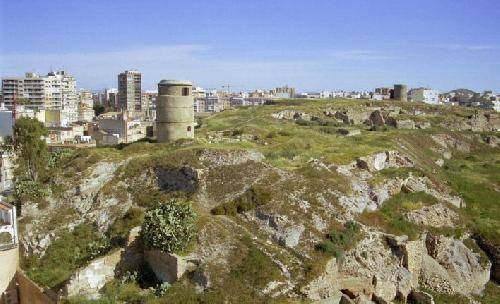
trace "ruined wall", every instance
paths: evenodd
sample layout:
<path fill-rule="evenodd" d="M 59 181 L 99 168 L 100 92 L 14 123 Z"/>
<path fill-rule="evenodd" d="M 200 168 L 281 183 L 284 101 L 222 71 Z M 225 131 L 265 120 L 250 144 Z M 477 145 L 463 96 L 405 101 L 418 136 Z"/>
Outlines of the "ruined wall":
<path fill-rule="evenodd" d="M 65 288 L 65 295 L 69 296 L 84 295 L 90 298 L 98 298 L 98 292 L 105 284 L 113 279 L 115 275 L 115 268 L 120 261 L 123 250 L 119 250 L 100 258 L 94 260 L 87 266 L 75 272 L 75 273 L 70 279 Z"/>
<path fill-rule="evenodd" d="M 20 270 L 17 274 L 18 291 L 20 298 L 20 304 L 56 304 L 56 299 L 55 301 L 56 296 L 54 294 L 50 297 L 45 293 L 43 289 L 38 286 L 33 282 Z"/>
<path fill-rule="evenodd" d="M 16 247 L 6 250 L 0 250 L 0 265 L 1 269 L 0 282 L 0 295 L 5 291 L 14 277 L 19 266 L 19 250 L 18 246 L 14 246 Z"/>
<path fill-rule="evenodd" d="M 147 262 L 155 274 L 158 279 L 162 281 L 172 283 L 182 276 L 186 270 L 187 266 L 187 262 L 180 257 L 179 256 L 158 250 L 150 250 L 145 252 L 145 258 Z"/>

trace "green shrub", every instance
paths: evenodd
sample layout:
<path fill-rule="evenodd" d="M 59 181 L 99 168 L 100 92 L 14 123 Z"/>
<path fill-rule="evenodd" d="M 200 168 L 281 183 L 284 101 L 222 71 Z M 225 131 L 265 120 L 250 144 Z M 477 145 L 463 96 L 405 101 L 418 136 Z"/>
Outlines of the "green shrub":
<path fill-rule="evenodd" d="M 378 227 L 391 234 L 400 235 L 406 235 L 411 239 L 415 239 L 423 228 L 415 224 L 406 220 L 405 215 L 408 211 L 418 209 L 426 205 L 431 205 L 437 203 L 437 199 L 434 197 L 424 192 L 410 192 L 412 193 L 401 192 L 384 202 L 381 208 L 375 211 L 365 211 L 359 216 L 359 220 L 363 223 L 372 226 Z"/>
<path fill-rule="evenodd" d="M 127 212 L 122 218 L 115 221 L 108 231 L 109 238 L 111 239 L 112 244 L 120 246 L 124 246 L 128 237 L 130 230 L 133 228 L 141 225 L 144 219 L 144 213 L 141 209 L 137 208 L 130 208 Z"/>
<path fill-rule="evenodd" d="M 153 209 L 146 212 L 141 232 L 145 246 L 151 249 L 157 249 L 169 252 L 183 251 L 194 240 L 197 231 L 196 227 L 197 215 L 190 205 L 172 200 L 166 203 L 159 204 Z"/>
<path fill-rule="evenodd" d="M 43 286 L 51 288 L 55 287 L 67 280 L 74 272 L 78 268 L 84 265 L 89 261 L 99 255 L 105 254 L 111 247 L 102 245 L 107 243 L 95 230 L 94 227 L 85 224 L 81 224 L 72 231 L 63 233 L 51 243 L 42 257 L 33 256 L 25 257 L 22 263 L 22 268 L 26 270 L 28 276 L 36 282 Z"/>
<path fill-rule="evenodd" d="M 212 209 L 212 214 L 217 215 L 230 215 L 234 216 L 238 213 L 242 213 L 256 208 L 269 202 L 271 198 L 271 193 L 266 189 L 262 187 L 254 185 L 246 191 L 239 197 L 234 201 L 222 204 Z"/>
<path fill-rule="evenodd" d="M 14 192 L 16 197 L 24 201 L 31 200 L 37 200 L 49 196 L 51 192 L 49 188 L 42 184 L 38 182 L 30 180 L 20 180 L 16 182 Z"/>
<path fill-rule="evenodd" d="M 247 252 L 240 264 L 239 264 L 231 271 L 230 276 L 235 280 L 239 282 L 243 282 L 251 287 L 260 289 L 265 287 L 269 282 L 279 280 L 281 277 L 281 272 L 277 265 L 266 255 L 254 245 L 247 240 L 249 247 Z"/>
<path fill-rule="evenodd" d="M 327 236 L 327 240 L 316 245 L 316 249 L 323 252 L 336 256 L 338 258 L 342 258 L 344 251 L 351 249 L 359 241 L 360 237 L 360 225 L 352 221 L 347 221 L 344 225 L 342 229 L 338 230 L 332 230 Z"/>

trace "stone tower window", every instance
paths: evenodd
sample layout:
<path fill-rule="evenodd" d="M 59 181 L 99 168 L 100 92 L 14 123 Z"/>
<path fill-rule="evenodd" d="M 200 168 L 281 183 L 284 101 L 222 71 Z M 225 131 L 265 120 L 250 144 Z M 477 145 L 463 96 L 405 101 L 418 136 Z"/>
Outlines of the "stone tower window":
<path fill-rule="evenodd" d="M 187 128 L 187 132 L 191 132 L 191 126 L 188 126 Z"/>
<path fill-rule="evenodd" d="M 189 96 L 189 88 L 182 88 L 182 96 Z"/>

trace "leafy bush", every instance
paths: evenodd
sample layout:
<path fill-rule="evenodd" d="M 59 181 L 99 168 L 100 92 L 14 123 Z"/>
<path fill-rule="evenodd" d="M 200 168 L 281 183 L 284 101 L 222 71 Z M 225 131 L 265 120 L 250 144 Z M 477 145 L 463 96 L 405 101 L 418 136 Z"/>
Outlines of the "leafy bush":
<path fill-rule="evenodd" d="M 253 186 L 249 189 L 234 201 L 222 204 L 212 209 L 212 214 L 217 215 L 235 215 L 238 213 L 242 213 L 247 211 L 252 210 L 261 205 L 267 204 L 271 200 L 271 195 L 270 191 L 259 186 Z"/>
<path fill-rule="evenodd" d="M 88 252 L 88 256 L 86 258 L 90 260 L 103 255 L 109 252 L 112 247 L 110 240 L 106 238 L 99 238 L 101 239 L 94 240 L 87 244 L 86 251 Z"/>
<path fill-rule="evenodd" d="M 196 235 L 196 227 L 197 215 L 190 205 L 172 200 L 166 203 L 159 204 L 153 209 L 146 212 L 144 221 L 142 225 L 141 235 L 147 248 L 162 250 L 168 252 L 182 251 L 189 245 Z"/>
<path fill-rule="evenodd" d="M 23 200 L 34 200 L 46 197 L 50 195 L 50 189 L 43 185 L 38 182 L 30 180 L 20 180 L 16 182 L 15 187 L 14 193 L 16 198 Z"/>
<path fill-rule="evenodd" d="M 170 289 L 172 285 L 167 282 L 163 282 L 163 283 L 159 285 L 155 288 L 154 289 L 154 294 L 159 297 L 163 297 L 163 296 L 167 295 L 168 289 Z"/>
<path fill-rule="evenodd" d="M 343 256 L 344 251 L 351 249 L 358 241 L 360 237 L 360 226 L 356 223 L 352 221 L 347 221 L 344 225 L 342 230 L 332 230 L 327 236 L 327 240 L 323 242 L 316 245 L 316 249 L 323 252 L 331 254 L 339 258 Z"/>

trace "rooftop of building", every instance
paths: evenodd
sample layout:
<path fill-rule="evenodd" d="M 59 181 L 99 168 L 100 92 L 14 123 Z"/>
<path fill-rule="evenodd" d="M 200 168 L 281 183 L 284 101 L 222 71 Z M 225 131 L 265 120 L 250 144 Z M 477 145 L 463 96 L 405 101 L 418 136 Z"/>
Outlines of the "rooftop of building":
<path fill-rule="evenodd" d="M 184 86 L 184 85 L 188 86 L 192 86 L 192 82 L 191 82 L 187 80 L 170 80 L 164 79 L 159 82 L 159 85 L 175 85 Z"/>

